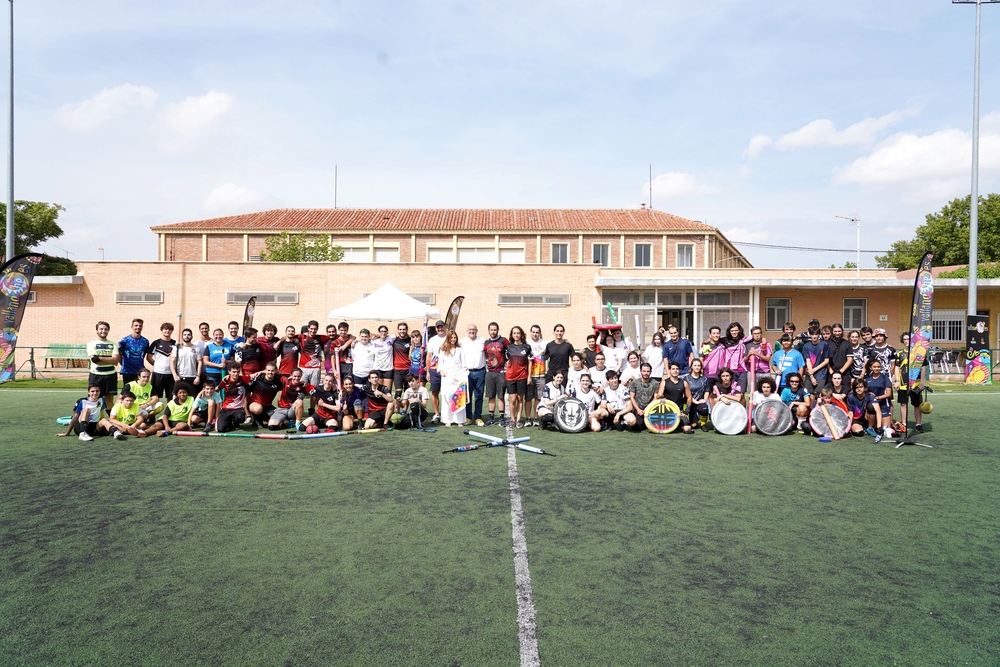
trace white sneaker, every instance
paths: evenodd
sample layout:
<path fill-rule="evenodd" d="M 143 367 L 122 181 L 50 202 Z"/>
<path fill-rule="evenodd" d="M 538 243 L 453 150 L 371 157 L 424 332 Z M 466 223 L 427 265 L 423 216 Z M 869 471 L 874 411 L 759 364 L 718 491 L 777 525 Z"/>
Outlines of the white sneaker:
<path fill-rule="evenodd" d="M 115 431 L 114 435 L 113 433 L 113 438 L 116 440 L 123 440 L 125 436 L 124 435 L 121 431 Z"/>
<path fill-rule="evenodd" d="M 86 442 L 92 441 L 93 437 L 86 432 L 84 431 L 79 434 L 79 440 Z"/>

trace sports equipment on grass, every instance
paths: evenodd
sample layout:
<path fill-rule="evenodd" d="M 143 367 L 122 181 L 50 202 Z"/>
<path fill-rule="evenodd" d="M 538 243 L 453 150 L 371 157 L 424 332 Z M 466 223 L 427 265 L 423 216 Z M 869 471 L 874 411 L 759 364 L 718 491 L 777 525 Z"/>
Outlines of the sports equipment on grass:
<path fill-rule="evenodd" d="M 56 419 L 56 423 L 60 425 L 69 425 L 72 421 L 72 416 L 63 416 L 65 417 L 60 417 Z"/>
<path fill-rule="evenodd" d="M 530 436 L 526 436 L 512 439 L 506 439 L 466 429 L 463 430 L 463 434 L 478 438 L 494 444 L 501 444 L 505 445 L 510 444 L 516 444 L 526 442 L 531 440 Z"/>
<path fill-rule="evenodd" d="M 721 400 L 717 402 L 712 410 L 712 423 L 717 432 L 727 435 L 735 435 L 743 433 L 746 427 L 747 415 L 747 410 L 743 405 L 737 402 L 726 402 Z"/>
<path fill-rule="evenodd" d="M 832 404 L 828 405 L 820 405 L 818 410 L 814 408 L 809 417 L 809 425 L 813 432 L 825 437 L 840 438 L 847 433 L 851 425 L 851 418 L 849 414 L 838 406 Z"/>
<path fill-rule="evenodd" d="M 647 406 L 644 412 L 644 421 L 647 428 L 651 433 L 664 434 L 672 432 L 679 426 L 681 412 L 679 407 L 672 401 L 664 399 L 656 399 Z"/>
<path fill-rule="evenodd" d="M 548 452 L 542 449 L 529 446 L 518 443 L 512 445 L 519 450 L 537 454 L 551 456 L 555 457 L 556 455 Z"/>
<path fill-rule="evenodd" d="M 930 414 L 933 410 L 933 405 L 928 401 L 923 401 L 920 406 L 921 412 L 925 414 Z"/>
<path fill-rule="evenodd" d="M 585 404 L 580 400 L 574 397 L 565 396 L 556 401 L 552 408 L 554 420 L 558 430 L 569 433 L 578 433 L 582 431 L 586 428 L 588 420 L 588 411 Z"/>
<path fill-rule="evenodd" d="M 479 444 L 471 444 L 442 451 L 443 454 L 450 453 L 457 453 L 476 450 L 483 446 Z"/>
<path fill-rule="evenodd" d="M 792 428 L 794 420 L 791 409 L 779 400 L 774 399 L 760 402 L 753 410 L 753 422 L 758 432 L 768 436 L 777 436 L 785 434 Z"/>
<path fill-rule="evenodd" d="M 823 436 L 819 438 L 818 439 L 819 442 L 826 443 L 831 442 L 834 438 L 827 436 Z"/>

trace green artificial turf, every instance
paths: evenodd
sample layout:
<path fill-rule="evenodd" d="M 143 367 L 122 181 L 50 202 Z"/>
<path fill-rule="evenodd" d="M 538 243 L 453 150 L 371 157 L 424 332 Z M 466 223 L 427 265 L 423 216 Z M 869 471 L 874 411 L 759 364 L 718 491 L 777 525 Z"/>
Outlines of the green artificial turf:
<path fill-rule="evenodd" d="M 506 456 L 502 448 L 443 455 L 441 450 L 467 443 L 458 429 L 440 428 L 436 434 L 388 433 L 291 442 L 228 438 L 98 439 L 91 443 L 55 436 L 54 417 L 69 413 L 74 392 L 0 392 L 0 663 L 7 665 L 518 665 L 518 645 Z M 992 421 L 1000 400 L 995 394 L 937 394 L 925 439 L 936 449 L 875 445 L 868 438 L 824 445 L 809 437 L 620 434 L 574 435 L 525 431 L 556 458 L 517 454 L 542 665 L 995 665 L 1000 636 L 998 445 Z"/>

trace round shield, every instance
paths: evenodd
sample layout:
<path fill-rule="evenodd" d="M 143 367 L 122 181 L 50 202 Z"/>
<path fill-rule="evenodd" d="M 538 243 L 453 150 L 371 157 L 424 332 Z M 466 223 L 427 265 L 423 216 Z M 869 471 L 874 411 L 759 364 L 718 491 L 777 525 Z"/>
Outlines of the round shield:
<path fill-rule="evenodd" d="M 588 420 L 588 411 L 585 404 L 580 400 L 576 398 L 567 396 L 558 400 L 553 406 L 553 415 L 556 426 L 561 431 L 569 433 L 576 433 L 580 432 L 586 428 Z"/>
<path fill-rule="evenodd" d="M 711 420 L 714 427 L 718 432 L 726 435 L 737 435 L 745 432 L 747 427 L 748 416 L 746 408 L 742 404 L 735 402 L 728 403 L 720 401 L 712 407 L 711 414 Z"/>
<path fill-rule="evenodd" d="M 793 417 L 790 408 L 779 400 L 767 400 L 754 407 L 753 422 L 758 432 L 768 436 L 778 436 L 788 432 L 793 426 Z"/>
<path fill-rule="evenodd" d="M 818 406 L 812 410 L 809 419 L 810 426 L 815 433 L 825 437 L 842 437 L 849 431 L 851 424 L 851 419 L 849 414 L 837 405 L 833 404 L 829 404 L 825 406 Z M 827 421 L 826 415 L 829 415 L 830 421 Z M 834 425 L 831 430 L 830 422 Z M 823 408 L 826 408 L 825 414 Z"/>
<path fill-rule="evenodd" d="M 850 413 L 847 404 L 842 400 L 834 397 L 831 400 L 834 404 L 842 408 L 845 412 Z"/>
<path fill-rule="evenodd" d="M 647 428 L 650 432 L 664 434 L 674 431 L 680 425 L 680 408 L 672 401 L 664 399 L 658 399 L 653 401 L 646 407 L 644 420 Z"/>

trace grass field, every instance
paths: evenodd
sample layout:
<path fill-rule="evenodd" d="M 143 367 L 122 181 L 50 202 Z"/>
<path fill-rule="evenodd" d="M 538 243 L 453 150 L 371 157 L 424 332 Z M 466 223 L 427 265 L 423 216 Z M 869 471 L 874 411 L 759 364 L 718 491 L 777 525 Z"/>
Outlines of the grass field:
<path fill-rule="evenodd" d="M 293 442 L 211 438 L 99 439 L 91 443 L 55 437 L 54 417 L 67 413 L 76 393 L 0 390 L 0 576 L 0 665 L 518 665 L 519 655 L 507 458 L 502 448 L 444 455 L 440 451 L 468 441 L 454 428 L 431 434 L 390 433 Z M 529 432 L 554 458 L 517 453 L 542 665 L 996 665 L 1000 654 L 1000 499 L 995 421 L 1000 395 L 937 393 L 925 440 L 934 450 L 857 440 L 825 445 L 800 435 L 780 438 L 633 434 L 572 435 Z"/>

